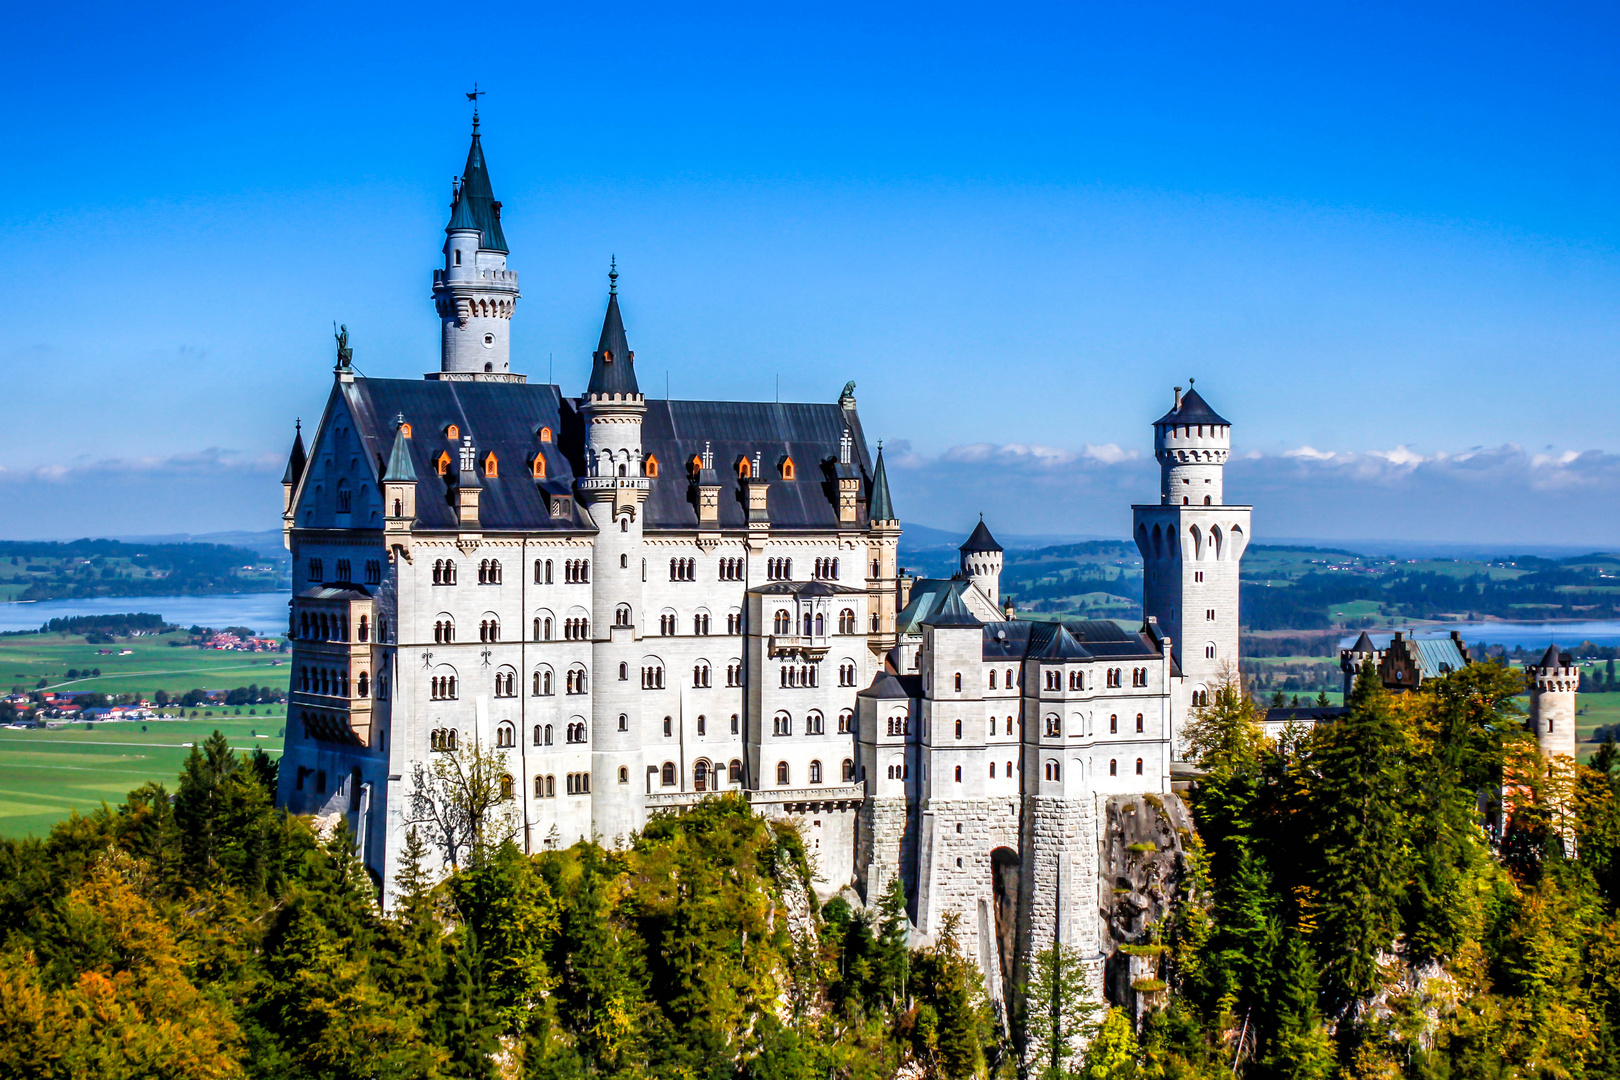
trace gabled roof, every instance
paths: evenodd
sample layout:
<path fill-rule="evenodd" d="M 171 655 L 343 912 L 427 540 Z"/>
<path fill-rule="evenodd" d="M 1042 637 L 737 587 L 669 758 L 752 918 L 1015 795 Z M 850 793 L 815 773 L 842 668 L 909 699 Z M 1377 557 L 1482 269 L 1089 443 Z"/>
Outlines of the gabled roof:
<path fill-rule="evenodd" d="M 984 523 L 981 515 L 979 522 L 970 536 L 959 548 L 960 552 L 968 553 L 991 552 L 1003 552 L 1003 548 L 993 537 Z"/>
<path fill-rule="evenodd" d="M 470 225 L 480 231 L 480 249 L 508 252 L 500 221 L 500 207 L 494 198 L 479 135 L 475 127 L 455 207 L 447 230 Z"/>
<path fill-rule="evenodd" d="M 747 591 L 764 595 L 830 596 L 863 593 L 866 590 L 820 581 L 778 581 L 755 587 Z"/>
<path fill-rule="evenodd" d="M 939 628 L 976 628 L 983 625 L 982 621 L 972 614 L 962 600 L 959 590 L 949 590 L 931 615 L 922 620 L 922 624 Z"/>
<path fill-rule="evenodd" d="M 307 457 L 301 434 L 301 421 L 296 426 L 294 441 L 283 478 L 283 483 L 296 485 L 301 478 L 307 462 Z"/>
<path fill-rule="evenodd" d="M 629 350 L 615 289 L 610 295 L 597 350 L 593 354 L 591 375 L 586 393 L 587 397 L 599 395 L 620 396 L 640 394 L 633 366 L 633 357 Z M 616 271 L 610 276 L 617 277 Z"/>
<path fill-rule="evenodd" d="M 890 493 L 882 451 L 880 445 L 869 489 L 869 519 L 873 521 L 897 520 Z"/>
<path fill-rule="evenodd" d="M 1219 416 L 1204 400 L 1196 390 L 1190 388 L 1181 398 L 1179 406 L 1173 409 L 1158 420 L 1156 424 L 1210 424 L 1230 426 L 1230 422 Z"/>
<path fill-rule="evenodd" d="M 1465 668 L 1468 663 L 1452 638 L 1408 639 L 1416 656 L 1421 677 L 1425 679 L 1437 677 Z"/>

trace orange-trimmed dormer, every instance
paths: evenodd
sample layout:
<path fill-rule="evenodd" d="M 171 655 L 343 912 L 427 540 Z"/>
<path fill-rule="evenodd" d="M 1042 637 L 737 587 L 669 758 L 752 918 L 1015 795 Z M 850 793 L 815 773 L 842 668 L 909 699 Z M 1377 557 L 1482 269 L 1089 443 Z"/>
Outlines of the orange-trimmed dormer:
<path fill-rule="evenodd" d="M 644 460 L 644 473 L 647 478 L 657 478 L 659 474 L 659 463 L 655 455 L 649 453 Z"/>
<path fill-rule="evenodd" d="M 794 463 L 790 456 L 784 455 L 779 465 L 780 474 L 783 480 L 790 481 L 794 480 L 796 471 Z"/>
<path fill-rule="evenodd" d="M 753 470 L 750 459 L 744 454 L 740 459 L 737 465 L 737 473 L 740 479 L 751 479 Z"/>
<path fill-rule="evenodd" d="M 498 462 L 496 456 L 493 452 L 488 452 L 483 462 L 485 476 L 491 478 L 498 478 Z"/>
<path fill-rule="evenodd" d="M 458 425 L 452 423 L 447 425 L 445 429 L 445 434 L 447 439 L 453 442 L 459 440 L 460 434 Z"/>
<path fill-rule="evenodd" d="M 696 479 L 702 470 L 702 456 L 694 454 L 687 465 L 691 479 Z"/>
<path fill-rule="evenodd" d="M 553 442 L 553 434 L 552 429 L 547 426 L 542 426 L 538 432 L 538 438 L 541 443 L 549 443 Z"/>
<path fill-rule="evenodd" d="M 440 455 L 435 459 L 435 468 L 439 476 L 447 476 L 451 468 L 452 460 L 447 451 L 441 451 Z"/>
<path fill-rule="evenodd" d="M 408 422 L 400 424 L 398 431 L 399 430 L 405 438 L 412 438 L 412 427 Z"/>
<path fill-rule="evenodd" d="M 531 465 L 531 474 L 534 479 L 546 479 L 546 467 L 544 455 L 538 452 L 534 455 Z"/>

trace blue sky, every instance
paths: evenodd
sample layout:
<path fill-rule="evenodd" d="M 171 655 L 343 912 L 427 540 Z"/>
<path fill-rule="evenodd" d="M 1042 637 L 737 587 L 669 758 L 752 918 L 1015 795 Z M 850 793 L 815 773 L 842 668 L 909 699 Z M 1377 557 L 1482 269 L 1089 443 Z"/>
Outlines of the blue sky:
<path fill-rule="evenodd" d="M 579 392 L 600 320 L 608 255 L 619 256 L 627 324 L 647 390 L 682 395 L 830 400 L 853 377 L 868 431 L 890 439 L 903 517 L 960 529 L 981 509 L 1008 531 L 1124 535 L 1130 501 L 1152 496 L 1147 426 L 1189 374 L 1238 427 L 1231 496 L 1255 502 L 1262 534 L 1620 544 L 1620 439 L 1609 388 L 1620 337 L 1620 186 L 1615 9 L 1605 5 L 1355 5 L 785 6 L 318 6 L 35 6 L 10 13 L 0 78 L 11 107 L 9 168 L 0 171 L 0 272 L 12 315 L 0 344 L 9 436 L 0 446 L 0 535 L 183 531 L 275 525 L 280 465 L 294 416 L 317 416 L 329 382 L 332 320 L 346 321 L 367 374 L 412 377 L 436 367 L 437 327 L 427 292 L 469 120 L 463 90 L 479 81 L 490 166 L 524 293 L 513 328 L 515 368 Z"/>

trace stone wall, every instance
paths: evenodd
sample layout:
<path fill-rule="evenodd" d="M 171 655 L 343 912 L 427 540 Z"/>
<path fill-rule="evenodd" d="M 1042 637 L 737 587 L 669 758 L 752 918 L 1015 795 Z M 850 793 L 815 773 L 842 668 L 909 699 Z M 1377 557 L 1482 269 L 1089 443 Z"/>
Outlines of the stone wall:
<path fill-rule="evenodd" d="M 1149 1008 L 1163 1003 L 1161 950 L 1155 942 L 1159 928 L 1169 914 L 1188 869 L 1185 845 L 1194 830 L 1186 805 L 1174 794 L 1114 795 L 1101 800 L 1102 838 L 1100 872 L 1102 891 L 1100 952 L 1107 957 L 1104 967 L 1104 990 L 1109 1002 L 1131 1010 L 1138 1019 Z"/>

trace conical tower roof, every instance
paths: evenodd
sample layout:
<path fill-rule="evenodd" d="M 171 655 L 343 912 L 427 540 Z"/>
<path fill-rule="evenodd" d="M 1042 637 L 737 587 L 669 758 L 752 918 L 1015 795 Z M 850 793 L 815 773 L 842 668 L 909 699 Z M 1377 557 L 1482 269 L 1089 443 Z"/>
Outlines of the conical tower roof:
<path fill-rule="evenodd" d="M 301 434 L 301 421 L 295 428 L 295 440 L 290 452 L 288 461 L 283 478 L 283 483 L 292 484 L 298 484 L 307 463 L 307 457 Z"/>
<path fill-rule="evenodd" d="M 1185 395 L 1181 395 L 1179 405 L 1167 413 L 1156 422 L 1162 424 L 1209 424 L 1230 426 L 1230 422 L 1218 415 L 1205 401 L 1195 389 L 1189 388 Z"/>
<path fill-rule="evenodd" d="M 494 199 L 492 188 L 476 122 L 458 196 L 447 231 L 458 228 L 476 227 L 481 234 L 480 245 L 481 249 L 508 252 L 500 221 L 500 203 Z"/>
<path fill-rule="evenodd" d="M 1366 631 L 1362 631 L 1359 637 L 1350 650 L 1351 654 L 1372 654 L 1376 652 L 1376 648 Z"/>
<path fill-rule="evenodd" d="M 587 389 L 587 396 L 608 395 L 630 396 L 640 394 L 633 366 L 633 355 L 629 350 L 616 293 L 616 266 L 610 273 L 610 295 L 598 347 L 593 356 L 592 372 Z"/>
<path fill-rule="evenodd" d="M 1539 664 L 1540 668 L 1559 668 L 1563 666 L 1561 653 L 1559 648 L 1555 643 L 1549 645 Z"/>
<path fill-rule="evenodd" d="M 417 479 L 410 451 L 409 441 L 405 434 L 405 425 L 402 415 L 396 419 L 396 433 L 389 458 L 382 478 L 383 482 L 414 483 Z"/>
<path fill-rule="evenodd" d="M 881 443 L 880 443 L 870 487 L 869 502 L 869 520 L 874 521 L 888 521 L 897 520 L 887 479 Z"/>
<path fill-rule="evenodd" d="M 962 552 L 967 553 L 992 552 L 1003 552 L 1003 548 L 993 537 L 984 522 L 981 515 L 979 522 L 967 541 L 958 549 Z"/>

